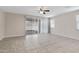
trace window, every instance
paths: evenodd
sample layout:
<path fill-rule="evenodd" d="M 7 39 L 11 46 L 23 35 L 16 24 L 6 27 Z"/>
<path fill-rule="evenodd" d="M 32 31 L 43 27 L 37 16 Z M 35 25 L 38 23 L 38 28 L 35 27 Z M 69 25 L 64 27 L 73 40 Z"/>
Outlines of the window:
<path fill-rule="evenodd" d="M 54 20 L 50 20 L 50 26 L 51 28 L 55 28 L 55 20 L 53 19 Z"/>
<path fill-rule="evenodd" d="M 76 29 L 79 30 L 79 15 L 77 15 L 76 18 Z"/>

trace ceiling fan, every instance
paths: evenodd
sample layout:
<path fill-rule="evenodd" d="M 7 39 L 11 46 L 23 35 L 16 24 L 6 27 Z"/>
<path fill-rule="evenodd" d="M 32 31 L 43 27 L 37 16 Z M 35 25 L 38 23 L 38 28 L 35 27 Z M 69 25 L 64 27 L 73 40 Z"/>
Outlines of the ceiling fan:
<path fill-rule="evenodd" d="M 48 9 L 43 8 L 45 7 L 41 7 L 40 10 L 40 14 L 45 14 L 49 12 L 51 11 Z"/>
<path fill-rule="evenodd" d="M 46 6 L 44 6 L 38 7 L 40 6 L 33 8 L 35 9 L 30 10 L 31 12 L 36 14 L 39 15 L 47 15 L 51 12 L 53 11 L 51 10 L 50 9 L 50 8 Z"/>

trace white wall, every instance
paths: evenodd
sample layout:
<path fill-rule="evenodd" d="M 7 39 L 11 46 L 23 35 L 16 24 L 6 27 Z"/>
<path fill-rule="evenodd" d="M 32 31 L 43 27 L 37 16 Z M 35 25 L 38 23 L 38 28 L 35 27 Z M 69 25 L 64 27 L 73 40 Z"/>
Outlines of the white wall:
<path fill-rule="evenodd" d="M 24 36 L 24 21 L 25 19 L 23 15 L 14 14 L 8 13 L 6 13 L 6 27 L 5 36 L 8 37 L 13 37 L 20 36 Z"/>
<path fill-rule="evenodd" d="M 79 15 L 79 11 L 75 11 L 77 12 L 72 12 L 61 15 L 57 16 L 53 19 L 55 19 L 55 30 L 54 28 L 53 33 L 59 35 L 71 38 L 76 39 L 78 39 L 79 41 L 79 31 L 77 30 L 76 29 L 76 15 Z"/>
<path fill-rule="evenodd" d="M 5 14 L 4 13 L 0 11 L 0 39 L 1 41 L 4 37 L 5 29 Z"/>

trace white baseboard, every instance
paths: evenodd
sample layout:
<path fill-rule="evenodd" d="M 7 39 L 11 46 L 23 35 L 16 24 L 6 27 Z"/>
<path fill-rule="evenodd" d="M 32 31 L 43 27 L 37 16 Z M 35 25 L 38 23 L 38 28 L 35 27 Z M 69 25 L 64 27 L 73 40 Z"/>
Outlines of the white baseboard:
<path fill-rule="evenodd" d="M 5 36 L 4 38 L 16 37 L 25 36 L 23 35 L 13 35 L 9 36 Z"/>

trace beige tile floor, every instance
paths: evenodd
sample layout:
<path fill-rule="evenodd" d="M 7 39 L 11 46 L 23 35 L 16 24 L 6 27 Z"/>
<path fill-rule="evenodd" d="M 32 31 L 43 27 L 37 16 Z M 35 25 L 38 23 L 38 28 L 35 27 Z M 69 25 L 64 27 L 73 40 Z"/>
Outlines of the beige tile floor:
<path fill-rule="evenodd" d="M 0 42 L 0 52 L 3 53 L 25 53 L 23 52 L 27 53 L 25 52 L 32 53 L 74 53 L 79 52 L 79 40 L 72 39 L 64 37 L 51 34 L 39 34 L 41 35 L 37 34 L 39 35 L 29 35 L 25 37 L 20 37 L 10 38 L 6 38 L 1 41 Z"/>

